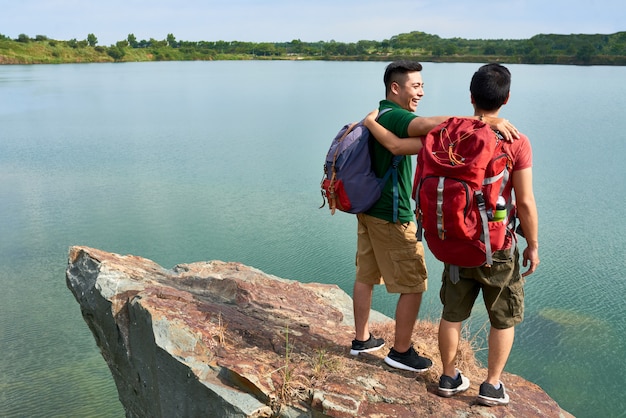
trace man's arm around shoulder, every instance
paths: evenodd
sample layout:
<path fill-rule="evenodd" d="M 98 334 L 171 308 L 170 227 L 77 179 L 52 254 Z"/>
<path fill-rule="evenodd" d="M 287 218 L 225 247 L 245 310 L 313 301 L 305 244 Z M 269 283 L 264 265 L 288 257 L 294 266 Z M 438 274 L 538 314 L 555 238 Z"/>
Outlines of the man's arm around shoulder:
<path fill-rule="evenodd" d="M 409 137 L 413 137 L 424 136 L 434 128 L 449 118 L 449 116 L 443 116 L 421 117 L 417 116 L 410 123 L 408 127 L 408 133 Z"/>
<path fill-rule="evenodd" d="M 377 122 L 376 118 L 378 114 L 378 109 L 369 113 L 364 120 L 364 124 L 370 131 L 374 138 L 390 152 L 394 155 L 413 155 L 418 153 L 422 147 L 422 138 L 416 137 L 400 138 L 392 132 L 381 125 Z M 410 133 L 410 124 L 409 126 L 409 135 Z"/>

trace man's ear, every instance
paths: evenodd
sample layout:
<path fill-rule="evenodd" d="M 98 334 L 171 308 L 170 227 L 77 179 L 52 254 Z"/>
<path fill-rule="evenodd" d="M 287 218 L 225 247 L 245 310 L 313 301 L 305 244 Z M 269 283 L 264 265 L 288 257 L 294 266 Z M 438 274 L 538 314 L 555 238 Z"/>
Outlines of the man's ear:
<path fill-rule="evenodd" d="M 399 84 L 395 81 L 391 83 L 390 90 L 394 95 L 398 95 L 399 89 Z"/>
<path fill-rule="evenodd" d="M 507 104 L 508 101 L 510 97 L 510 91 L 508 95 L 507 96 L 507 97 L 504 102 L 503 105 L 506 104 Z"/>
<path fill-rule="evenodd" d="M 472 104 L 475 105 L 475 100 L 473 96 L 473 95 L 470 94 L 470 99 Z"/>

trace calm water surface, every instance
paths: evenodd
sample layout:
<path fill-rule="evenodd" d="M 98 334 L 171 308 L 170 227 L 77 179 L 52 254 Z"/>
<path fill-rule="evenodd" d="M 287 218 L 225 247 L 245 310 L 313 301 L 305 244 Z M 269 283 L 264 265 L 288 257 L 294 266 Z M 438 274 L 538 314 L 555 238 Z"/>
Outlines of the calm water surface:
<path fill-rule="evenodd" d="M 168 268 L 180 263 L 217 259 L 242 262 L 279 276 L 306 282 L 336 283 L 350 293 L 354 273 L 355 221 L 352 216 L 319 210 L 323 157 L 332 137 L 344 122 L 357 120 L 376 106 L 383 93 L 382 76 L 384 63 L 264 62 L 189 62 L 40 66 L 0 66 L 0 394 L 0 417 L 124 416 L 114 383 L 74 300 L 65 285 L 64 270 L 70 245 L 86 245 L 113 252 L 145 256 Z M 526 319 L 519 327 L 507 370 L 538 384 L 576 417 L 625 416 L 626 355 L 625 258 L 625 134 L 621 122 L 626 104 L 626 67 L 510 66 L 513 76 L 512 98 L 502 112 L 531 138 L 535 155 L 535 186 L 540 216 L 541 266 L 527 281 Z M 425 64 L 426 93 L 417 114 L 470 114 L 468 83 L 478 64 Z M 437 296 L 441 266 L 429 255 L 430 284 L 420 317 L 436 319 L 441 308 Z M 393 317 L 395 298 L 378 288 L 373 307 Z M 477 330 L 487 318 L 479 306 L 472 323 Z"/>

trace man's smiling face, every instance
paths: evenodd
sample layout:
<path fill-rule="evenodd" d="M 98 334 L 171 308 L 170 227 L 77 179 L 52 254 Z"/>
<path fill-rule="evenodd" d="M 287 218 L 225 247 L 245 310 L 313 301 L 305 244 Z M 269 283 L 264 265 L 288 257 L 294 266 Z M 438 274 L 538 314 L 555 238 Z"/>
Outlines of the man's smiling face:
<path fill-rule="evenodd" d="M 398 81 L 394 83 L 396 88 L 391 90 L 395 90 L 395 100 L 397 104 L 408 111 L 415 112 L 420 100 L 424 94 L 424 89 L 423 91 L 424 84 L 422 80 L 421 72 L 408 72 L 404 77 L 404 81 Z"/>

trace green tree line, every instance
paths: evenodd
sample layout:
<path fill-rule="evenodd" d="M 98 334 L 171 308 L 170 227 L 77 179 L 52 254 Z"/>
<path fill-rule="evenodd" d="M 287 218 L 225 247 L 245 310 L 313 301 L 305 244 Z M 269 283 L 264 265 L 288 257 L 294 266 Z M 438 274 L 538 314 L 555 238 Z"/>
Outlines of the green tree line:
<path fill-rule="evenodd" d="M 164 40 L 138 40 L 132 32 L 126 38 L 108 46 L 99 46 L 97 37 L 91 33 L 83 40 L 72 39 L 64 41 L 50 39 L 44 35 L 38 35 L 33 38 L 21 33 L 15 40 L 0 34 L 0 63 L 56 63 L 71 62 L 216 60 L 239 59 L 300 59 L 368 61 L 386 61 L 403 58 L 435 62 L 479 62 L 496 61 L 506 63 L 596 65 L 626 65 L 626 31 L 608 35 L 598 34 L 574 34 L 568 35 L 540 34 L 528 39 L 481 39 L 445 38 L 417 31 L 397 35 L 382 41 L 363 40 L 351 43 L 331 41 L 305 42 L 298 39 L 287 42 L 191 41 L 177 40 L 173 34 L 168 34 Z"/>

